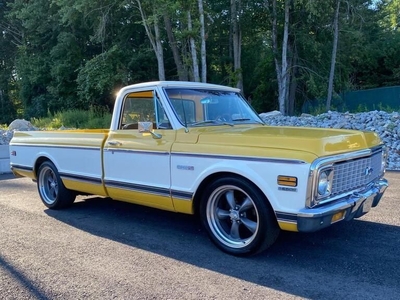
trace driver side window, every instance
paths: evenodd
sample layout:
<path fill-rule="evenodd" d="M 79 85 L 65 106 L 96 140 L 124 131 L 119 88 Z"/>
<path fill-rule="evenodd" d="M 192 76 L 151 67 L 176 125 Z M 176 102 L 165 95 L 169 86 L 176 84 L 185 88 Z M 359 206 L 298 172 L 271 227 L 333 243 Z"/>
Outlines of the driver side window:
<path fill-rule="evenodd" d="M 162 106 L 160 101 L 153 91 L 144 91 L 138 92 L 131 93 L 127 95 L 124 101 L 122 114 L 119 128 L 125 130 L 134 129 L 138 129 L 138 122 L 149 122 L 153 123 L 153 128 L 160 129 L 164 129 L 171 128 L 168 118 Z"/>

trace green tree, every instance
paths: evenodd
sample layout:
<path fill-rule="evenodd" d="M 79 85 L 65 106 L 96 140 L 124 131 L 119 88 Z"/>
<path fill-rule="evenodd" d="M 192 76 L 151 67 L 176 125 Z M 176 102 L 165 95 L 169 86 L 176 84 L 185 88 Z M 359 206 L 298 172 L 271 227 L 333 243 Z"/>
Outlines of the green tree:
<path fill-rule="evenodd" d="M 14 63 L 17 46 L 21 38 L 19 28 L 15 25 L 7 22 L 5 18 L 8 12 L 8 7 L 7 5 L 8 1 L 0 1 L 0 124 L 9 123 L 16 117 L 18 106 L 18 102 L 15 96 L 16 83 L 14 73 Z"/>

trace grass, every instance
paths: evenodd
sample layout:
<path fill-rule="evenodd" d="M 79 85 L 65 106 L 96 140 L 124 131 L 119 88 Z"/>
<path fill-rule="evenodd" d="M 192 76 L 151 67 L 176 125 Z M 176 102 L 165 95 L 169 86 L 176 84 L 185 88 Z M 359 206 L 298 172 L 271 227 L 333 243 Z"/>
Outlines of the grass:
<path fill-rule="evenodd" d="M 50 114 L 46 117 L 40 118 L 33 118 L 30 120 L 33 126 L 38 128 L 49 129 L 58 129 L 62 127 L 70 128 L 83 129 L 94 129 L 109 128 L 111 121 L 111 114 L 105 110 L 100 108 L 92 108 L 88 110 L 81 110 L 77 109 L 69 110 L 62 112 L 58 112 L 54 114 Z"/>

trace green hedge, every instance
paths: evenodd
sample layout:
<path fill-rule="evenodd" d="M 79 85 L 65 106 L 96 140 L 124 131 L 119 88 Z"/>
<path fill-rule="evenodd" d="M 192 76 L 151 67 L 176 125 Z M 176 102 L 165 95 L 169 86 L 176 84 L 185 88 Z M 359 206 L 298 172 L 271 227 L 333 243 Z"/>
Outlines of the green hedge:
<path fill-rule="evenodd" d="M 112 116 L 109 112 L 104 109 L 100 108 L 91 108 L 88 110 L 81 110 L 75 109 L 62 112 L 58 112 L 54 114 L 49 113 L 47 117 L 41 118 L 32 118 L 31 121 L 32 125 L 38 128 L 54 129 L 58 129 L 62 127 L 70 128 L 83 129 L 101 129 L 103 128 L 108 129 L 110 126 Z"/>

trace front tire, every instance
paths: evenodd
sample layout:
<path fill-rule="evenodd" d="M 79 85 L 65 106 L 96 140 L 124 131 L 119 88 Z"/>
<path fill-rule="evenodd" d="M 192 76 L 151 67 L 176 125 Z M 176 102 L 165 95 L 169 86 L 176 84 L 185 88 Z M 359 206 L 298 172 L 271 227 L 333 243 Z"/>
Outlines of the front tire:
<path fill-rule="evenodd" d="M 45 206 L 51 209 L 59 209 L 67 207 L 71 205 L 74 201 L 76 197 L 75 193 L 65 187 L 54 164 L 50 161 L 46 161 L 39 167 L 37 179 L 37 186 L 40 197 Z"/>
<path fill-rule="evenodd" d="M 207 188 L 203 195 L 200 207 L 201 220 L 210 238 L 216 246 L 223 251 L 236 256 L 246 256 L 258 253 L 265 250 L 275 242 L 279 234 L 279 227 L 272 209 L 266 198 L 256 186 L 244 179 L 237 177 L 224 177 L 216 180 Z"/>

